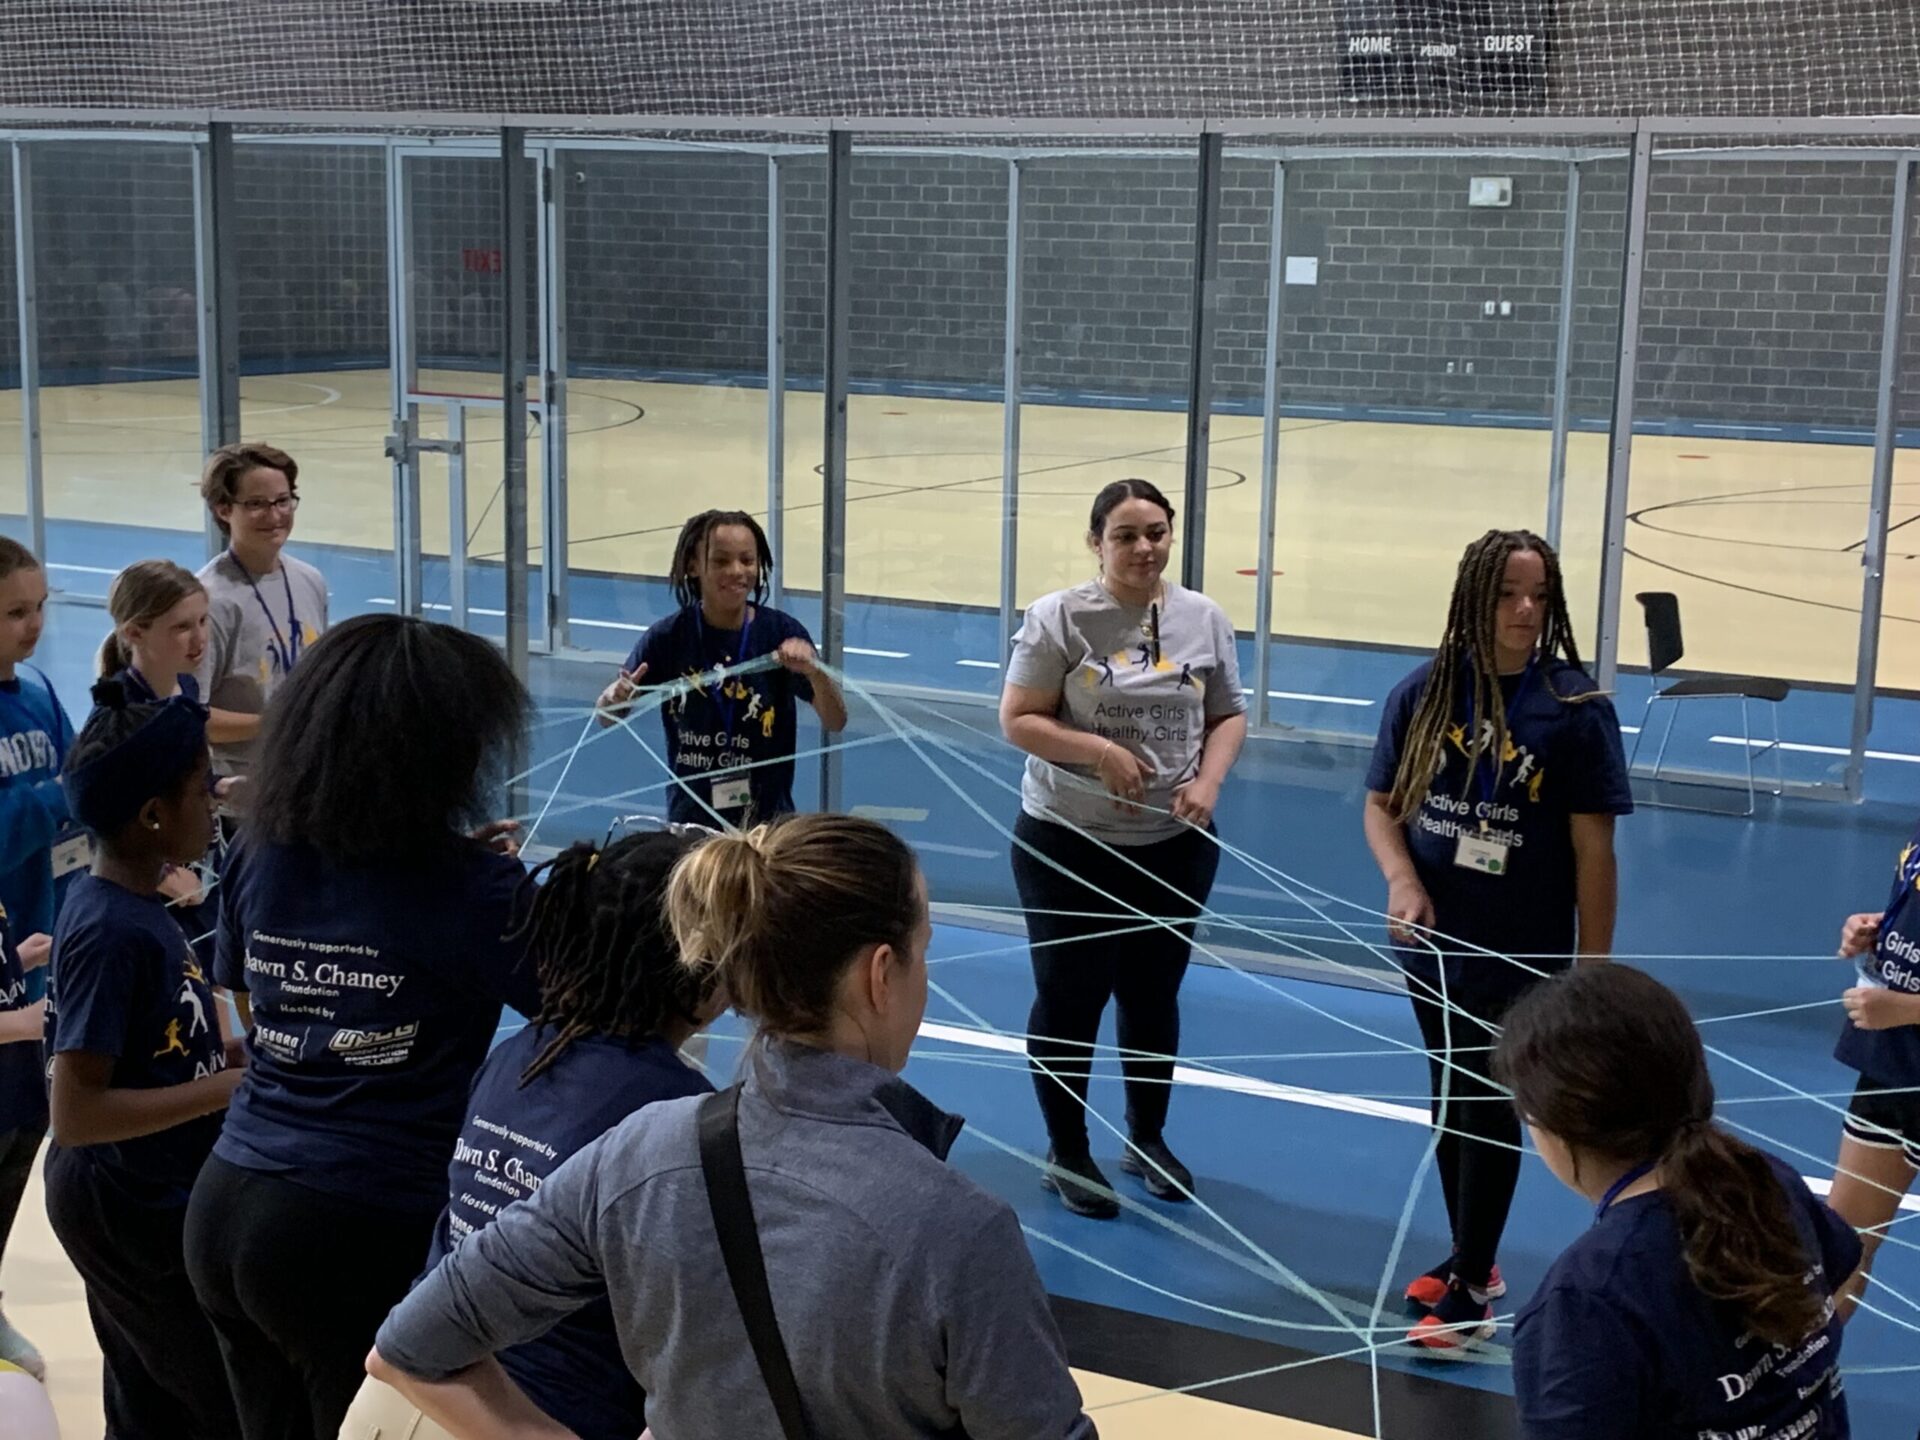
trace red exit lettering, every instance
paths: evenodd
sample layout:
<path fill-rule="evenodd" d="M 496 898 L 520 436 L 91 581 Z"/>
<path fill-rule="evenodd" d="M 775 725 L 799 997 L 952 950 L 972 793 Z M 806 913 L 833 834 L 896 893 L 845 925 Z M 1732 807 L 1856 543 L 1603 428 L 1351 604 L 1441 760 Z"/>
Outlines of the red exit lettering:
<path fill-rule="evenodd" d="M 492 249 L 466 247 L 461 250 L 463 269 L 468 273 L 499 274 L 503 269 L 502 253 L 498 248 Z"/>

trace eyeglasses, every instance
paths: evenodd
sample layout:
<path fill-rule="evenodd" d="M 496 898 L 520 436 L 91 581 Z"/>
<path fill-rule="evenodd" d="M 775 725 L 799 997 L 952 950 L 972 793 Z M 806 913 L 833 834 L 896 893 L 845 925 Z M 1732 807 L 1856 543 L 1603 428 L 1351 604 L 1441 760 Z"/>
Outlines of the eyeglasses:
<path fill-rule="evenodd" d="M 252 516 L 261 516 L 270 511 L 280 514 L 292 514 L 299 506 L 299 496 L 290 494 L 273 499 L 251 499 L 233 502 L 236 508 L 242 509 Z"/>

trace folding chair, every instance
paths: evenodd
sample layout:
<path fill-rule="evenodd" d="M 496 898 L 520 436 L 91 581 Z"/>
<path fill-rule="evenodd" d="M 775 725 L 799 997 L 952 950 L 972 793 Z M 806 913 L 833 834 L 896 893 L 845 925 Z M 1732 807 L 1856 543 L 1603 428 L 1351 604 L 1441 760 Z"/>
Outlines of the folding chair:
<path fill-rule="evenodd" d="M 1630 777 L 1655 704 L 1673 701 L 1649 780 L 1658 783 L 1681 701 L 1701 699 L 1739 699 L 1742 719 L 1741 737 L 1746 769 L 1747 803 L 1743 816 L 1753 815 L 1757 801 L 1754 763 L 1757 750 L 1751 739 L 1750 702 L 1761 701 L 1771 705 L 1772 739 L 1758 747 L 1759 754 L 1770 750 L 1775 756 L 1776 782 L 1771 794 L 1780 795 L 1785 787 L 1777 707 L 1791 691 L 1785 680 L 1708 673 L 1678 680 L 1650 694 L 1628 763 Z M 1657 677 L 1667 672 L 1681 659 L 1684 651 L 1677 595 L 1666 592 L 1643 592 L 1634 596 L 1646 615 L 1650 675 Z M 1711 806 L 1678 805 L 1671 802 L 1647 801 L 1650 807 L 1694 810 L 1709 813 L 1730 813 Z"/>

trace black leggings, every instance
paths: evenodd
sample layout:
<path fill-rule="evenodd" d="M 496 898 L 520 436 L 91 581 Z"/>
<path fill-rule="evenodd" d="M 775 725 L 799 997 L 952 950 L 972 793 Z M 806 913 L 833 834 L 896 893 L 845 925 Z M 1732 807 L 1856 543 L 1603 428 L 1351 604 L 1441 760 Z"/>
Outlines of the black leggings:
<path fill-rule="evenodd" d="M 235 1167 L 215 1156 L 204 1166 L 187 1212 L 186 1247 L 191 1279 L 216 1333 L 246 1440 L 335 1440 L 364 1375 L 364 1361 L 379 1325 L 424 1268 L 437 1213 L 396 1212 L 320 1191 L 276 1175 Z"/>
<path fill-rule="evenodd" d="M 1452 997 L 1452 1012 L 1414 981 L 1410 994 L 1428 1056 L 1434 1124 L 1443 1129 L 1435 1155 L 1455 1249 L 1454 1270 L 1467 1283 L 1483 1287 L 1489 1277 L 1516 1189 L 1521 1162 L 1521 1128 L 1510 1098 L 1491 1077 L 1492 1047 L 1498 1035 L 1481 1020 L 1497 1025 L 1516 996 L 1493 1002 Z"/>
<path fill-rule="evenodd" d="M 1037 995 L 1028 1021 L 1030 1067 L 1053 1149 L 1062 1156 L 1085 1155 L 1089 1149 L 1086 1104 L 1094 1047 L 1108 998 L 1115 1000 L 1129 1128 L 1134 1141 L 1159 1140 L 1166 1120 L 1179 1038 L 1178 992 L 1187 967 L 1196 917 L 1207 901 L 1219 863 L 1219 848 L 1210 835 L 1189 829 L 1164 842 L 1110 850 L 1070 829 L 1022 814 L 1015 828 L 1016 840 L 1041 853 L 1034 855 L 1017 842 L 1011 855 L 1014 875 L 1026 916 Z M 1147 924 L 1141 916 L 1095 891 L 1119 897 L 1151 917 L 1185 923 L 1110 933 Z"/>
<path fill-rule="evenodd" d="M 32 1165 L 46 1132 L 44 1123 L 0 1132 L 0 1258 L 4 1257 L 9 1237 L 31 1175 Z"/>
<path fill-rule="evenodd" d="M 83 1154 L 57 1145 L 50 1147 L 44 1171 L 46 1202 L 50 1224 L 83 1281 L 90 1319 L 103 1356 L 102 1385 L 107 1436 L 114 1440 L 232 1440 L 240 1434 L 228 1381 L 211 1328 L 189 1282 L 183 1252 L 184 1208 L 144 1205 L 122 1195 L 110 1171 Z"/>

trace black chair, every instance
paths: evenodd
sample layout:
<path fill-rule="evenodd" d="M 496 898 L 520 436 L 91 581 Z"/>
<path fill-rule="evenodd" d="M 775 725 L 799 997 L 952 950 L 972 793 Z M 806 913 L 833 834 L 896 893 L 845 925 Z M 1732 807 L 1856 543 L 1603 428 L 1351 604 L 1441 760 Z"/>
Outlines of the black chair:
<path fill-rule="evenodd" d="M 1646 778 L 1659 782 L 1680 701 L 1700 699 L 1736 699 L 1740 702 L 1747 785 L 1746 817 L 1753 815 L 1757 800 L 1754 765 L 1756 753 L 1774 752 L 1776 780 L 1772 793 L 1777 796 L 1785 790 L 1777 707 L 1790 693 L 1789 683 L 1778 679 L 1710 674 L 1691 676 L 1654 690 L 1650 696 L 1628 762 L 1630 776 L 1655 703 L 1676 702 L 1670 710 L 1652 771 Z M 1670 670 L 1684 654 L 1678 599 L 1669 592 L 1644 592 L 1634 596 L 1645 612 L 1650 674 L 1657 677 Z M 1762 701 L 1771 705 L 1772 739 L 1756 748 L 1751 739 L 1750 702 Z M 1649 801 L 1656 808 L 1691 809 L 1723 814 L 1709 806 L 1683 806 Z"/>

